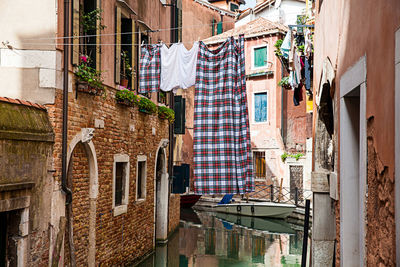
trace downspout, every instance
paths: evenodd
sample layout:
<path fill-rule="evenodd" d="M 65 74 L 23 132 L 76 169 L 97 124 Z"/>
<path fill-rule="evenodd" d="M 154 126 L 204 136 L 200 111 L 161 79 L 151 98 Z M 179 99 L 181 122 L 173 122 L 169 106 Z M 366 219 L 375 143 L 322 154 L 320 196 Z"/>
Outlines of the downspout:
<path fill-rule="evenodd" d="M 62 190 L 66 195 L 66 215 L 68 227 L 69 237 L 70 261 L 71 266 L 76 267 L 75 248 L 73 242 L 72 210 L 72 193 L 71 189 L 67 185 L 67 136 L 68 114 L 68 84 L 69 52 L 69 46 L 70 42 L 69 33 L 69 14 L 70 0 L 64 0 L 64 56 L 63 61 L 64 59 L 63 84 L 63 101 L 62 124 L 62 169 L 61 184 Z"/>
<path fill-rule="evenodd" d="M 64 0 L 64 46 L 64 61 L 63 84 L 63 101 L 62 124 L 62 175 L 61 180 L 62 190 L 66 195 L 66 205 L 70 204 L 72 200 L 72 193 L 71 189 L 67 187 L 67 134 L 68 112 L 68 74 L 69 42 L 70 42 L 69 35 L 69 12 L 70 0 Z"/>

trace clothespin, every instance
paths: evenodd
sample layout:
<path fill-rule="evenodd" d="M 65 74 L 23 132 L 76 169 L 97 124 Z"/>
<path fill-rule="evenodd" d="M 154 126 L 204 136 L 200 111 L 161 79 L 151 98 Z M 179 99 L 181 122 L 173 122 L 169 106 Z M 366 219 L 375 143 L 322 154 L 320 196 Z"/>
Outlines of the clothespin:
<path fill-rule="evenodd" d="M 142 40 L 141 46 L 145 45 L 144 44 L 144 40 Z"/>

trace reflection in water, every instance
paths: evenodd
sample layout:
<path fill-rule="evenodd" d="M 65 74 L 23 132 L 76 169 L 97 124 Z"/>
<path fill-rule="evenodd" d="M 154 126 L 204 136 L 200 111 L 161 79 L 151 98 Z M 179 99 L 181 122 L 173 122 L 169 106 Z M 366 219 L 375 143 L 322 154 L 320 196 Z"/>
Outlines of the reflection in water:
<path fill-rule="evenodd" d="M 231 215 L 227 217 L 218 213 L 194 211 L 190 209 L 182 211 L 180 228 L 169 240 L 168 244 L 156 247 L 156 252 L 138 266 L 143 267 L 215 267 L 280 266 L 294 267 L 299 266 L 301 262 L 302 242 L 303 232 L 292 230 L 289 224 L 278 220 L 268 220 L 259 218 L 255 221 L 250 218 Z M 253 230 L 249 225 L 258 228 Z"/>

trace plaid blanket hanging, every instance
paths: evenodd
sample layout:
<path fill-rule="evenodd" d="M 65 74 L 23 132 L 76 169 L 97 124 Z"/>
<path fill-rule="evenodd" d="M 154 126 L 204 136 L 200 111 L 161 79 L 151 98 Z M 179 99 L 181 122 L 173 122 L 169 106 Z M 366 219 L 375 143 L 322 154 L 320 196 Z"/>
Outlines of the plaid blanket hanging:
<path fill-rule="evenodd" d="M 153 92 L 158 92 L 160 87 L 161 60 L 160 53 L 160 46 L 157 44 L 153 45 L 144 45 L 141 47 L 141 51 L 139 75 L 139 93 L 143 94 Z"/>
<path fill-rule="evenodd" d="M 243 194 L 254 190 L 254 184 L 247 103 L 245 77 L 245 64 L 244 37 L 240 36 L 236 42 L 232 37 L 227 40 L 216 50 L 210 51 L 203 42 L 200 41 L 196 75 L 194 118 L 194 189 L 197 194 Z"/>

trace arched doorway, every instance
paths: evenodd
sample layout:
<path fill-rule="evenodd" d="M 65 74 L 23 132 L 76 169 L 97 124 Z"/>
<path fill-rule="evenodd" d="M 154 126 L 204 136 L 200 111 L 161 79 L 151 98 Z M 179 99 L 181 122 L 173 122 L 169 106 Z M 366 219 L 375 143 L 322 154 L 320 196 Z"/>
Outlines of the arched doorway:
<path fill-rule="evenodd" d="M 166 241 L 168 234 L 168 204 L 169 195 L 168 180 L 168 176 L 166 168 L 166 156 L 164 147 L 159 147 L 156 158 L 155 179 L 155 221 L 156 219 L 155 235 L 156 241 L 161 242 Z"/>
<path fill-rule="evenodd" d="M 72 208 L 69 209 L 68 213 L 72 212 L 74 204 L 74 199 L 84 206 L 85 207 L 75 207 L 79 214 L 70 214 L 70 223 L 67 231 L 69 234 L 67 243 L 73 245 L 78 236 L 74 238 L 74 234 L 81 232 L 86 238 L 85 246 L 81 248 L 76 248 L 83 251 L 83 258 L 73 257 L 77 265 L 81 265 L 95 266 L 96 229 L 96 207 L 98 192 L 98 168 L 96 152 L 93 142 L 91 140 L 93 136 L 93 129 L 89 128 L 83 128 L 71 141 L 68 147 L 67 162 L 68 169 L 67 174 L 69 182 L 68 187 L 77 186 L 77 189 L 72 188 L 74 192 L 72 196 Z M 81 254 L 75 251 L 75 245 L 66 249 L 69 253 L 72 248 L 72 254 Z M 74 224 L 84 226 L 77 228 L 74 232 Z"/>

